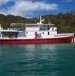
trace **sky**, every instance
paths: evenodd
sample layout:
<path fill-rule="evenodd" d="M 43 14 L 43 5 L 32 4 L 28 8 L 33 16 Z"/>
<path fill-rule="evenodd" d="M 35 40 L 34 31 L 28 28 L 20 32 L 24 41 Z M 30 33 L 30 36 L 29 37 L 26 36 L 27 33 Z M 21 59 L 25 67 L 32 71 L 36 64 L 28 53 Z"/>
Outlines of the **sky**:
<path fill-rule="evenodd" d="M 41 15 L 52 14 L 65 13 L 69 12 L 73 10 L 75 10 L 75 0 L 0 0 L 0 14 L 2 14 L 6 15 L 11 14 L 16 16 L 20 16 L 29 18 L 36 17 Z"/>

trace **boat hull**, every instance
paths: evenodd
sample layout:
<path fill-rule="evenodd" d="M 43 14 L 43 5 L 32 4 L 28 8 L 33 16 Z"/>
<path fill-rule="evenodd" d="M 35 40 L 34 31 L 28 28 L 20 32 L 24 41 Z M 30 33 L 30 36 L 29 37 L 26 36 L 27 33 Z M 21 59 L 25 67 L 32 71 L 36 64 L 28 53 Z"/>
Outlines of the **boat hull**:
<path fill-rule="evenodd" d="M 69 36 L 71 37 L 66 37 L 56 38 L 52 38 L 40 39 L 0 39 L 0 44 L 45 44 L 48 43 L 46 44 L 51 43 L 71 43 L 71 42 L 73 38 L 73 36 Z"/>

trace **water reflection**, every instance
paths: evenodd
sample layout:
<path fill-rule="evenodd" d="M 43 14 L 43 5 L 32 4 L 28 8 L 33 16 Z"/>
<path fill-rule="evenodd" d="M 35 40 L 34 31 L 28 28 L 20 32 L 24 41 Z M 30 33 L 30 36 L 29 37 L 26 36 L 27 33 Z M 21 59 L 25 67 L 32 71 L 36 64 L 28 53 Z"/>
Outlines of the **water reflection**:
<path fill-rule="evenodd" d="M 18 47 L 20 48 L 24 48 L 25 50 L 25 54 L 24 51 L 22 56 L 20 56 L 21 58 L 24 54 L 24 56 L 28 58 L 25 59 L 32 59 L 33 57 L 33 59 L 37 58 L 38 60 L 38 56 L 41 60 L 45 60 L 43 59 L 47 60 L 45 59 L 50 60 L 57 59 L 53 57 L 57 55 L 56 47 L 57 49 L 56 45 L 49 45 L 45 44 L 43 45 L 38 46 L 40 45 L 22 45 Z M 23 51 L 20 52 L 21 54 L 22 52 Z"/>
<path fill-rule="evenodd" d="M 66 58 L 69 56 L 72 58 L 75 56 L 74 48 L 75 50 L 74 44 L 70 45 L 72 44 L 64 44 L 66 45 L 62 44 L 42 44 L 38 45 L 33 44 L 31 45 L 0 45 L 0 76 L 59 76 L 63 74 L 61 73 L 66 73 L 63 71 L 66 71 L 67 73 L 69 66 L 71 70 L 72 68 L 75 69 L 73 65 L 73 67 L 71 66 L 75 63 L 74 59 L 68 59 Z M 71 49 L 72 51 L 69 50 Z M 65 75 L 68 76 L 70 75 Z"/>

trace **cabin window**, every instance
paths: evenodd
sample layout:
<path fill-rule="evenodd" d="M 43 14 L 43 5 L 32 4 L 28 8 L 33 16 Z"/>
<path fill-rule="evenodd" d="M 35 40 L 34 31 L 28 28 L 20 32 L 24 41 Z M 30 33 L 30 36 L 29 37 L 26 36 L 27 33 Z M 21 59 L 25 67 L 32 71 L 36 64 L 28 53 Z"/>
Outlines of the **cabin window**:
<path fill-rule="evenodd" d="M 40 30 L 49 30 L 49 26 L 45 25 L 41 26 L 40 25 Z"/>
<path fill-rule="evenodd" d="M 44 32 L 41 33 L 44 34 Z"/>
<path fill-rule="evenodd" d="M 50 32 L 48 32 L 48 35 L 50 35 Z"/>
<path fill-rule="evenodd" d="M 28 32 L 27 32 L 24 34 L 28 34 Z"/>

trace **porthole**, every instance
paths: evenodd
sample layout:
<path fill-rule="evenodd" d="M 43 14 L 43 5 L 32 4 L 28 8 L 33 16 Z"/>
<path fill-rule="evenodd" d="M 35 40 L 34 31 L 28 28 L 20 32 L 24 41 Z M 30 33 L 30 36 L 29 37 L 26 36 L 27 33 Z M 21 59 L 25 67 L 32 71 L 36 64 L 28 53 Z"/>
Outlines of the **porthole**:
<path fill-rule="evenodd" d="M 44 32 L 41 33 L 44 34 Z"/>

